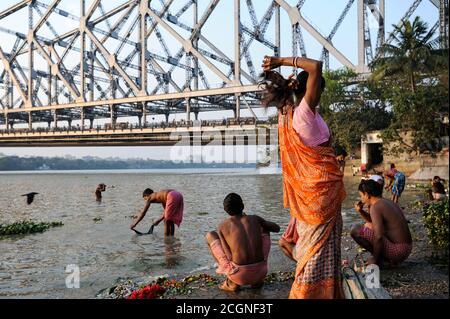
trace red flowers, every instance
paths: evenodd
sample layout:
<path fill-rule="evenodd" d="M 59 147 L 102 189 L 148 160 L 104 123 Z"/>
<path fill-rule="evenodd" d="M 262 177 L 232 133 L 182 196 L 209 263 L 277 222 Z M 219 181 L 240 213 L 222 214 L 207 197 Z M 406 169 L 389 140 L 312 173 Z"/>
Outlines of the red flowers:
<path fill-rule="evenodd" d="M 130 299 L 155 299 L 159 297 L 163 294 L 164 294 L 165 290 L 164 288 L 157 284 L 153 284 L 140 289 L 135 291 L 127 298 Z"/>

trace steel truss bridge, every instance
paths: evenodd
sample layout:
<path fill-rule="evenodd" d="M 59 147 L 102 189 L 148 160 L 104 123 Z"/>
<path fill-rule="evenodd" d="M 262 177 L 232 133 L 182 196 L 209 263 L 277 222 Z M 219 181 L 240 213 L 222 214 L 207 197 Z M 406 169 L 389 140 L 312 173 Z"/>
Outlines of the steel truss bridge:
<path fill-rule="evenodd" d="M 386 20 L 385 0 L 339 0 L 343 10 L 336 14 L 334 27 L 326 35 L 316 27 L 321 22 L 309 21 L 305 7 L 305 1 L 271 0 L 258 1 L 258 11 L 252 0 L 60 0 L 23 0 L 0 12 L 0 34 L 12 44 L 0 41 L 0 114 L 1 144 L 5 144 L 8 137 L 11 145 L 44 145 L 46 141 L 37 143 L 14 131 L 14 125 L 26 124 L 32 135 L 34 127 L 44 124 L 54 128 L 52 132 L 39 132 L 41 139 L 47 137 L 51 140 L 62 121 L 67 122 L 69 128 L 76 120 L 81 129 L 82 134 L 91 134 L 96 120 L 107 120 L 114 128 L 119 118 L 134 118 L 141 131 L 145 131 L 149 116 L 165 115 L 167 122 L 171 114 L 184 113 L 187 121 L 198 118 L 199 112 L 232 110 L 236 119 L 241 118 L 241 108 L 248 109 L 256 119 L 253 109 L 259 107 L 258 73 L 263 55 L 308 56 L 304 35 L 308 34 L 323 48 L 321 58 L 328 69 L 331 55 L 339 64 L 362 74 L 369 72 L 368 64 L 376 58 L 381 45 L 394 39 L 395 34 L 386 34 L 386 25 L 403 22 Z M 333 44 L 333 39 L 351 10 L 356 10 L 357 58 L 354 62 Z M 409 19 L 422 2 L 430 3 L 439 13 L 439 19 L 432 28 L 439 32 L 440 45 L 448 48 L 448 0 L 408 0 L 410 6 L 401 19 Z M 63 136 L 58 143 L 63 145 L 64 136 L 70 141 L 70 133 Z M 290 52 L 283 52 L 284 47 L 288 47 Z"/>

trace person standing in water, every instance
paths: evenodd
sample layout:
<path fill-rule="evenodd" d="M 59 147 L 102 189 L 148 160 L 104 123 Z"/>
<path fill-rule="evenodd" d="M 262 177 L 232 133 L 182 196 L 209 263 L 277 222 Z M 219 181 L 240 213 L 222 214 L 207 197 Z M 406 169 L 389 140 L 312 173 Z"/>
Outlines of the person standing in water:
<path fill-rule="evenodd" d="M 102 183 L 98 185 L 95 192 L 96 200 L 97 202 L 101 202 L 102 200 L 102 192 L 106 191 L 106 185 L 103 183 Z"/>
<path fill-rule="evenodd" d="M 143 220 L 152 203 L 159 203 L 163 206 L 164 210 L 163 216 L 152 224 L 153 227 L 164 221 L 165 225 L 165 236 L 174 236 L 175 229 L 175 225 L 180 226 L 183 217 L 184 203 L 183 197 L 181 193 L 175 190 L 163 190 L 156 192 L 149 188 L 146 188 L 143 193 L 143 198 L 146 204 L 139 216 L 134 219 L 130 227 L 133 231 L 137 225 Z"/>

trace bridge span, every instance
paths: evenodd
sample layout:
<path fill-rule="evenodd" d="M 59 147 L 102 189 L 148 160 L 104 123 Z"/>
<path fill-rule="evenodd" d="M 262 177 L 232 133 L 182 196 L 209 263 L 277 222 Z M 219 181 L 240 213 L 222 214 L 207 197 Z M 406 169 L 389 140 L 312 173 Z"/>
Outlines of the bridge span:
<path fill-rule="evenodd" d="M 101 127 L 82 129 L 76 127 L 61 129 L 36 129 L 0 130 L 0 145 L 7 147 L 54 147 L 119 146 L 189 146 L 220 145 L 227 146 L 244 145 L 278 145 L 277 124 L 250 123 L 246 124 L 224 124 L 220 123 L 204 125 L 190 125 L 171 127 L 133 126 L 114 127 L 107 125 Z"/>
<path fill-rule="evenodd" d="M 432 11 L 430 23 L 442 48 L 448 48 L 448 0 L 404 0 L 406 12 L 393 15 L 399 1 L 387 0 L 346 0 L 324 1 L 323 10 L 317 11 L 310 0 L 211 0 L 207 1 L 173 0 L 18 0 L 0 2 L 0 128 L 10 132 L 2 135 L 2 141 L 14 145 L 38 141 L 37 145 L 62 142 L 58 138 L 64 134 L 75 143 L 87 140 L 100 132 L 58 132 L 62 122 L 84 126 L 85 122 L 109 120 L 113 125 L 122 119 L 131 117 L 145 124 L 148 117 L 185 116 L 187 122 L 201 114 L 212 111 L 225 112 L 236 119 L 241 118 L 241 111 L 248 111 L 256 118 L 255 109 L 260 107 L 259 66 L 264 55 L 312 57 L 323 61 L 326 70 L 330 68 L 330 57 L 337 68 L 345 67 L 362 76 L 370 72 L 370 64 L 380 56 L 380 47 L 395 40 L 396 31 L 388 32 L 390 24 L 402 25 L 404 20 L 412 19 L 417 9 Z M 55 132 L 32 133 L 36 127 L 47 124 L 56 127 Z M 160 137 L 165 134 L 147 132 L 139 134 L 138 140 L 147 136 Z M 28 126 L 28 133 L 10 133 L 18 126 Z M 128 132 L 127 142 L 137 132 Z M 113 139 L 105 136 L 101 143 L 109 142 Z M 123 136 L 122 132 L 113 132 L 112 136 Z M 319 56 L 311 56 L 319 47 Z M 345 41 L 337 40 L 345 34 Z M 23 142 L 16 139 L 22 134 Z M 350 41 L 357 45 L 349 46 Z M 324 3 L 333 2 L 333 6 Z"/>

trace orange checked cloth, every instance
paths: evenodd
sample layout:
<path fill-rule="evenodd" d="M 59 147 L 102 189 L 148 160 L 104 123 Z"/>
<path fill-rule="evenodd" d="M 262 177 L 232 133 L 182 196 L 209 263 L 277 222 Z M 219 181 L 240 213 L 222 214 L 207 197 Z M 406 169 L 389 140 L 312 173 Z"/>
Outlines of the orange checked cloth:
<path fill-rule="evenodd" d="M 299 136 L 292 126 L 293 109 L 291 108 L 286 115 L 279 114 L 279 139 L 282 167 L 284 207 L 290 209 L 291 215 L 297 219 L 297 230 L 299 237 L 296 247 L 297 264 L 294 281 L 289 298 L 296 299 L 322 299 L 343 298 L 341 279 L 341 240 L 342 226 L 341 205 L 346 196 L 342 175 L 332 147 L 311 147 L 305 146 Z"/>

